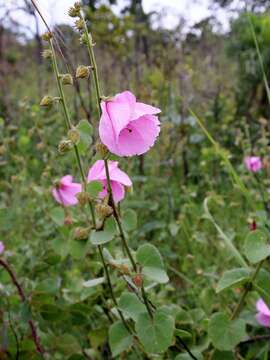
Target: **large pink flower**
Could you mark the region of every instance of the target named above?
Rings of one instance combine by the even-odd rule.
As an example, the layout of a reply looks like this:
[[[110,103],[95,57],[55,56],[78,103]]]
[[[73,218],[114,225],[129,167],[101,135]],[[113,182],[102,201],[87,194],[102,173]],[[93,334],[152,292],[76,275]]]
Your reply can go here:
[[[261,325],[265,327],[270,327],[270,310],[263,300],[261,299],[259,299],[256,304],[256,307],[258,312],[256,315],[256,319],[260,324]]]
[[[72,182],[73,179],[71,175],[67,175],[63,177],[62,177],[60,181],[58,186],[52,189],[52,193],[54,198],[56,201],[64,206],[69,206],[76,205],[78,202],[76,195],[82,191],[82,185],[78,183]]]
[[[252,172],[258,172],[262,167],[262,162],[260,158],[261,157],[253,156],[249,156],[244,159],[244,161],[245,165],[248,170]]]
[[[127,156],[140,155],[148,151],[155,141],[160,131],[160,123],[156,114],[160,113],[161,110],[152,106],[143,103],[137,102],[135,96],[129,91],[124,91],[110,99],[101,103],[102,111],[99,127],[99,133],[101,140],[111,152],[119,156]]]
[[[117,203],[123,199],[125,195],[125,186],[129,187],[133,184],[127,174],[118,168],[118,161],[109,161],[108,164],[110,180],[114,202]],[[93,166],[89,169],[88,178],[87,177],[88,182],[95,181],[100,181],[103,185],[103,190],[99,194],[99,198],[104,198],[108,193],[107,187],[106,174],[104,160],[97,160]]]

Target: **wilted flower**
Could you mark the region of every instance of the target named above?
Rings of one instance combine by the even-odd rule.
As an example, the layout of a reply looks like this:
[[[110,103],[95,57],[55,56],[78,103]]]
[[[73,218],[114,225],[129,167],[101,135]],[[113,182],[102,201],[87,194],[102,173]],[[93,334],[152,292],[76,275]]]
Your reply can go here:
[[[81,184],[72,182],[73,179],[71,175],[67,175],[63,177],[62,177],[60,181],[55,188],[52,189],[52,193],[54,198],[56,201],[64,206],[67,206],[76,205],[78,202],[76,195],[82,191],[82,187]]]
[[[4,253],[5,249],[4,243],[1,241],[0,242],[0,255]]]
[[[256,319],[260,325],[261,325],[265,327],[270,327],[270,310],[263,300],[261,299],[259,299],[256,304],[256,308],[258,312],[256,315]]]
[[[253,156],[249,156],[244,159],[244,161],[245,165],[248,170],[252,172],[258,172],[262,167],[262,162],[260,158],[261,157]]]
[[[44,106],[44,107],[48,106],[48,107],[52,106],[53,102],[54,102],[54,98],[51,96],[47,95],[45,96],[44,96],[40,102],[40,106]]]
[[[129,91],[125,91],[106,101],[102,101],[101,105],[102,109],[102,114],[99,127],[99,133],[101,140],[108,148],[111,152],[119,156],[127,156],[140,155],[148,151],[155,141],[160,131],[160,123],[156,114],[160,113],[161,110],[152,106],[143,103],[137,102],[135,96]]]
[[[71,74],[67,73],[68,74],[63,74],[61,77],[63,85],[73,85],[73,79]]]
[[[118,168],[118,162],[114,161],[108,161],[108,165],[110,177],[110,182],[114,201],[117,203],[123,199],[125,195],[125,186],[130,186],[133,184],[127,174]],[[89,169],[88,178],[87,177],[88,182],[95,181],[100,181],[103,185],[103,190],[98,194],[99,198],[105,198],[108,193],[106,176],[105,165],[103,160],[97,160],[93,166]]]

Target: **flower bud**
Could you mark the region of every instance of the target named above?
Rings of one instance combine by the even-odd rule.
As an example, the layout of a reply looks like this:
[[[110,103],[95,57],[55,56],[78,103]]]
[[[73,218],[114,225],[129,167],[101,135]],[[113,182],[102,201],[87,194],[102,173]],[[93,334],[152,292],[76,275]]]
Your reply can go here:
[[[73,146],[73,145],[72,141],[68,140],[63,140],[59,143],[58,148],[58,152],[61,154],[63,154],[69,151]]]
[[[141,287],[143,283],[143,279],[141,274],[137,273],[139,274],[137,274],[134,276],[133,276],[132,280],[135,285],[140,288]]]
[[[68,139],[74,144],[78,144],[78,143],[80,140],[80,134],[78,130],[75,127],[71,129],[68,132]]]
[[[80,17],[81,4],[79,2],[75,2],[74,6],[73,7],[69,7],[71,8],[68,10],[68,15],[71,17]]]
[[[76,78],[82,78],[80,79],[87,78],[88,78],[90,74],[90,68],[87,66],[81,65],[77,68],[76,73]]]
[[[73,78],[71,74],[68,73],[66,74],[61,75],[61,78],[63,85],[73,85]]]
[[[103,159],[107,157],[106,156],[110,153],[109,152],[107,148],[103,143],[99,142],[95,145],[95,147],[97,152]]]
[[[43,40],[48,42],[52,37],[52,33],[50,32],[46,32],[41,36]]]
[[[40,106],[49,107],[51,107],[53,105],[54,99],[52,96],[47,95],[45,96],[44,96],[40,102]]]
[[[76,229],[75,227],[74,234],[74,238],[77,240],[84,240],[88,238],[90,232],[90,228],[89,227],[85,228],[81,227],[77,227]]]
[[[89,202],[90,198],[90,195],[86,192],[81,192],[76,195],[78,196],[76,196],[80,204],[80,205],[84,206],[85,205]]]
[[[109,217],[111,214],[112,216],[113,211],[112,207],[108,205],[104,204],[97,204],[95,207],[95,209],[99,217],[103,219]]]
[[[49,49],[47,49],[42,52],[42,57],[45,59],[51,59],[52,57],[52,51]]]
[[[84,29],[84,23],[83,19],[79,19],[75,21],[75,26],[79,31]]]
[[[73,223],[73,219],[71,215],[72,214],[67,214],[65,217],[64,222],[65,226],[66,224],[67,226],[72,224]]]

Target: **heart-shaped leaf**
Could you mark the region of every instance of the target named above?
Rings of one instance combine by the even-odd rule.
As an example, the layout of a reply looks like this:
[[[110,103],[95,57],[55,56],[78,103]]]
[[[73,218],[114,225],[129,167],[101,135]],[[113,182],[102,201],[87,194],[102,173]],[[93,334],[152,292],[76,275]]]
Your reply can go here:
[[[249,233],[246,238],[244,247],[244,251],[245,255],[249,261],[253,264],[255,264],[265,259],[269,256],[270,256],[270,245],[268,242],[267,244],[267,239],[265,233],[259,230],[254,231],[250,232]]]
[[[112,325],[111,326],[109,330],[109,343],[112,353],[114,357],[118,355],[129,348],[132,344],[132,337],[131,335],[121,321],[117,322]]]
[[[225,272],[219,281],[217,285],[216,292],[218,293],[224,290],[237,286],[241,285],[249,281],[249,276],[250,272],[248,269],[244,268],[237,268]]]

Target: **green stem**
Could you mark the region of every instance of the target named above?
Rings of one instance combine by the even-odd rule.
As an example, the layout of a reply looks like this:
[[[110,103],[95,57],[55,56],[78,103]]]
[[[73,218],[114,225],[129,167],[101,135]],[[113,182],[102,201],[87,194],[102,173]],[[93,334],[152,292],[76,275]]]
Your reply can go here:
[[[52,60],[53,68],[55,75],[59,92],[60,97],[64,114],[64,117],[67,129],[68,130],[72,129],[72,124],[67,104],[63,88],[63,85],[62,85],[57,63],[56,56],[52,39],[50,39],[50,46],[52,53]],[[74,149],[75,155],[83,184],[84,191],[86,191],[87,183],[87,181],[85,173],[83,169],[82,160],[80,156],[78,148],[76,144],[74,144]],[[94,229],[96,226],[96,222],[93,204],[92,203],[90,199],[89,202],[89,206],[93,223]]]
[[[262,261],[258,263],[252,276],[249,283],[246,287],[237,305],[232,314],[231,319],[232,320],[234,320],[238,315],[242,309],[243,306],[245,302],[245,300],[249,292],[251,291],[253,282],[254,282],[263,264],[264,260],[262,260]]]
[[[95,91],[96,89],[97,107],[99,115],[101,117],[101,107],[100,103],[101,97],[101,89],[100,85],[99,80],[97,65],[94,52],[93,47],[94,46],[92,36],[88,32],[87,25],[83,16],[81,14],[81,18],[84,23],[84,33],[86,41],[90,63],[92,67],[94,77]],[[104,159],[106,175],[108,191],[110,200],[113,210],[113,214],[118,226],[119,231],[123,246],[126,251],[132,265],[134,272],[137,272],[136,262],[133,257],[128,245],[123,229],[120,218],[117,211],[113,198],[112,193],[108,163],[108,159]],[[145,304],[150,316],[152,317],[152,313],[143,285],[142,288],[142,294]]]

